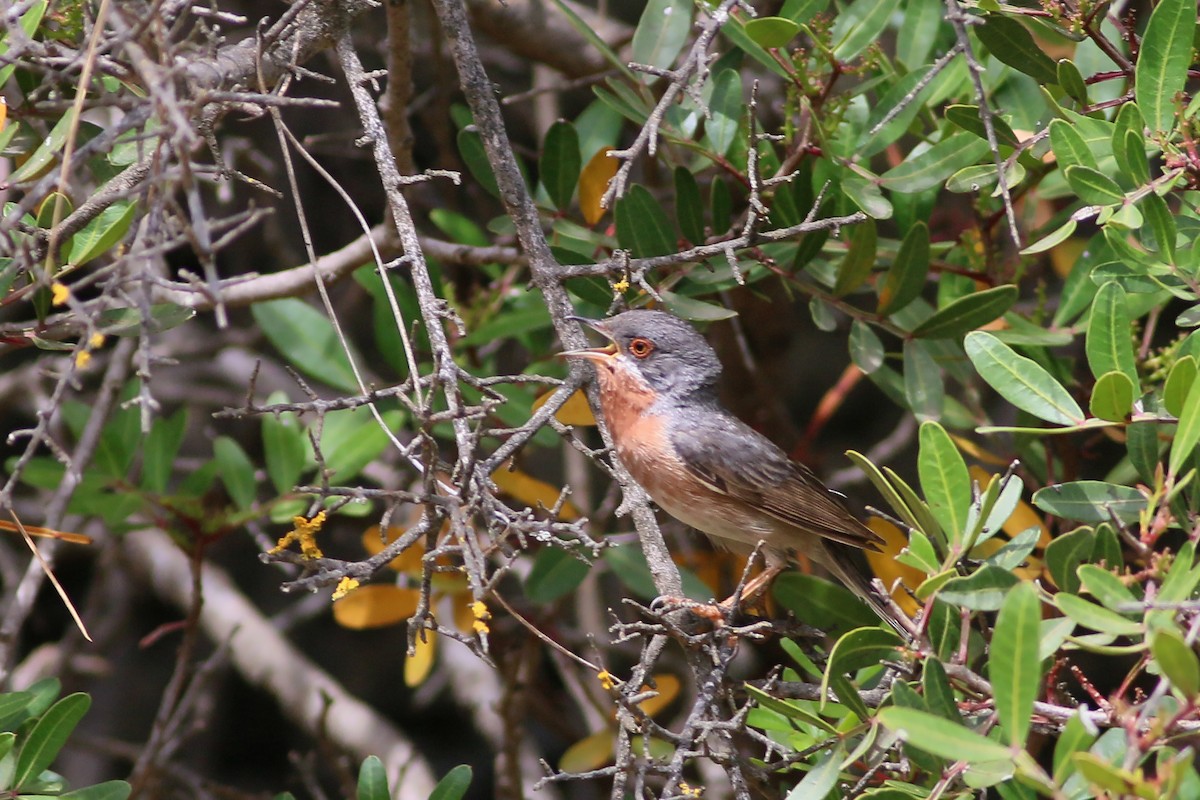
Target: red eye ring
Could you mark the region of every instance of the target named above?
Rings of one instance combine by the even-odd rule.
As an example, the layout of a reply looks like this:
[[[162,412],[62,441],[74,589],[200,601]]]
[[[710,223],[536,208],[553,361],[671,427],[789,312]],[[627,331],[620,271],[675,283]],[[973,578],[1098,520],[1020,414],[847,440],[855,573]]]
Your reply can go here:
[[[655,349],[653,344],[650,340],[639,337],[631,340],[628,346],[629,352],[637,358],[642,359],[646,358]]]

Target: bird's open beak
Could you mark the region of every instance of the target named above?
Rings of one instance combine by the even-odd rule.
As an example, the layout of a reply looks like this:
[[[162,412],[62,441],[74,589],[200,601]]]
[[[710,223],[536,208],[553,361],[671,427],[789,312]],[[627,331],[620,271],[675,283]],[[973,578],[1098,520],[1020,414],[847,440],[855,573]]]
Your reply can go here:
[[[557,355],[562,358],[580,358],[599,363],[606,362],[615,356],[617,352],[616,342],[611,342],[603,347],[564,351]],[[611,340],[611,337],[603,320],[596,320],[575,316],[569,318],[581,322],[595,330]]]

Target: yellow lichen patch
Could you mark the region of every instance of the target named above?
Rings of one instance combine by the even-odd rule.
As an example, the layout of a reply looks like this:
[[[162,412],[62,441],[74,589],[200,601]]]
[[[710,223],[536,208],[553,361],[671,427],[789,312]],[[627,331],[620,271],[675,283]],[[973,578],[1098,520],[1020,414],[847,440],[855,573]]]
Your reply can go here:
[[[80,350],[75,355],[75,364],[78,369],[85,369],[90,363],[92,357],[90,352],[86,350]]]
[[[93,350],[102,347],[106,340],[106,338],[104,334],[97,332],[93,332],[88,339],[88,348]]]
[[[334,619],[340,625],[350,629],[359,630],[390,626],[407,620],[415,613],[419,600],[419,591],[386,584],[377,584],[362,587],[336,601],[333,606]]]
[[[54,281],[51,286],[51,298],[53,306],[60,306],[66,303],[70,296],[70,289],[63,283],[58,281]]]
[[[926,576],[922,571],[899,562],[895,559],[907,545],[907,538],[896,526],[880,518],[869,518],[865,524],[885,541],[881,552],[867,551],[866,556],[872,571],[890,590],[893,598],[907,614],[915,614],[920,604],[905,589],[914,590],[923,582]]]
[[[492,616],[486,604],[481,601],[474,601],[470,606],[473,618],[472,627],[477,635],[484,635],[489,633],[490,629],[488,623],[491,620]]]
[[[315,537],[323,525],[327,516],[325,511],[321,511],[311,519],[300,516],[293,517],[293,529],[279,539],[275,548],[269,552],[273,555],[283,551],[293,542],[299,542],[302,555],[308,559],[316,559],[324,556],[316,542]]]
[[[345,597],[360,586],[360,582],[352,577],[346,576],[341,579],[332,595],[331,600],[335,602]]]
[[[621,295],[628,291],[631,285],[628,277],[624,277],[617,281],[612,283],[611,286],[614,294]]]
[[[603,688],[607,691],[612,689],[616,684],[614,677],[606,670],[602,670],[597,673],[597,678]]]

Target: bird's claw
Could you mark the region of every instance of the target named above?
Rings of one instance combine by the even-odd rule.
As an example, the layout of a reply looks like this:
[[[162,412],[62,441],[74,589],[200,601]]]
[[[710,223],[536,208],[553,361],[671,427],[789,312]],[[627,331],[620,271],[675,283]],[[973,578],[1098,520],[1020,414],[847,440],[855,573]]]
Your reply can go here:
[[[729,622],[735,610],[732,604],[711,602],[707,603],[694,601],[687,598],[666,595],[655,598],[651,603],[649,607],[651,611],[657,614],[664,615],[677,611],[687,611],[696,617],[708,621],[715,627],[723,627]]]

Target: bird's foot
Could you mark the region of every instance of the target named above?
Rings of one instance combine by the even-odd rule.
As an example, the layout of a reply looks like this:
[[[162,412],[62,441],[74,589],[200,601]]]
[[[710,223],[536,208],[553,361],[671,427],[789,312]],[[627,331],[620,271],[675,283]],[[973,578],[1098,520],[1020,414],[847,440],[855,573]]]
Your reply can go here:
[[[722,627],[731,622],[732,615],[736,610],[735,606],[725,601],[720,603],[714,602],[704,603],[681,597],[665,595],[657,598],[651,603],[650,608],[655,613],[664,615],[677,611],[686,611],[698,618],[709,622],[716,628]]]

